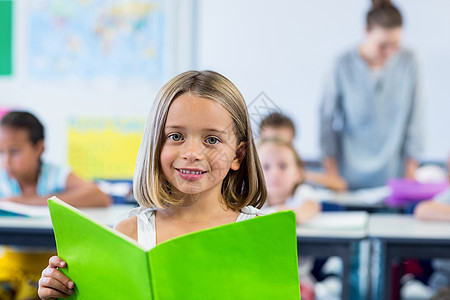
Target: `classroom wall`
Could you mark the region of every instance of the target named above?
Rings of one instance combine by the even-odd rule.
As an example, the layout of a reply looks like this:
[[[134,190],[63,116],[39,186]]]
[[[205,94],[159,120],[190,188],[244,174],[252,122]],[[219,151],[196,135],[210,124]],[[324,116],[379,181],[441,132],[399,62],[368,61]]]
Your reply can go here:
[[[363,37],[364,14],[368,6],[366,1],[356,0],[335,1],[331,0],[306,1],[228,0],[167,0],[170,12],[167,69],[165,80],[182,71],[192,68],[217,70],[230,78],[242,92],[249,104],[262,92],[281,109],[287,111],[294,119],[300,131],[296,144],[306,160],[319,158],[318,137],[318,106],[323,77],[335,55],[345,48],[355,44]],[[0,106],[18,107],[32,110],[42,119],[47,129],[46,158],[57,163],[67,163],[67,129],[68,119],[73,116],[128,117],[145,118],[160,85],[140,80],[115,79],[42,81],[31,78],[27,72],[27,17],[24,4],[27,0],[14,0],[14,76],[0,77]],[[406,18],[404,44],[413,47],[419,55],[423,69],[425,94],[427,99],[426,122],[427,143],[424,159],[444,160],[450,149],[450,137],[446,128],[445,118],[450,111],[448,78],[450,78],[450,40],[446,31],[450,26],[450,20],[447,13],[450,9],[450,2],[443,0],[403,0],[397,2],[403,11]]]
[[[141,78],[130,79],[117,77],[71,78],[38,78],[30,74],[28,50],[30,46],[28,17],[30,1],[26,0],[14,0],[13,25],[13,60],[14,70],[12,76],[0,76],[0,107],[23,109],[30,110],[40,118],[46,129],[46,150],[43,158],[58,164],[67,164],[68,156],[67,148],[69,119],[73,117],[113,118],[146,118],[157,92],[165,81],[177,74],[193,67],[193,42],[192,38],[194,6],[192,0],[155,0],[155,2],[163,2],[167,17],[164,47],[165,51],[164,72],[163,79],[159,82],[151,82]],[[60,5],[70,7],[74,2],[69,1]],[[110,1],[110,3],[119,3],[122,1]]]
[[[217,70],[225,74],[235,82],[249,103],[262,91],[283,110],[295,119],[300,131],[296,144],[302,155],[309,159],[319,157],[318,134],[318,112],[321,88],[325,74],[334,58],[340,51],[356,44],[363,39],[365,16],[370,0],[352,0],[338,1],[328,0],[306,1],[231,0],[227,1],[215,0],[199,0],[197,67],[201,69],[209,68]],[[417,0],[394,1],[402,11],[405,19],[404,34],[404,45],[414,49],[420,59],[424,81],[424,93],[426,100],[425,122],[426,141],[424,159],[431,160],[445,160],[450,151],[450,134],[444,128],[448,127],[446,120],[450,111],[450,86],[447,81],[450,76],[450,39],[448,38],[450,1],[440,0],[421,1]]]

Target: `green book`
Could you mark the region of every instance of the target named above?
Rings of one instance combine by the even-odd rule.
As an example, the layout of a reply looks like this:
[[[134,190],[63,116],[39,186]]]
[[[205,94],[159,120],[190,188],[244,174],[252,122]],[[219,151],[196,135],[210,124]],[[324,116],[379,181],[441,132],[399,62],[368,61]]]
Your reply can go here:
[[[224,225],[188,234],[160,243],[149,251],[145,251],[132,239],[106,226],[100,224],[83,213],[53,196],[48,202],[54,230],[58,255],[67,262],[67,268],[60,269],[75,282],[76,288],[70,299],[131,299],[135,300],[144,299],[184,300],[195,299],[300,299],[297,258],[297,246],[295,217],[293,212],[281,212],[241,222]]]

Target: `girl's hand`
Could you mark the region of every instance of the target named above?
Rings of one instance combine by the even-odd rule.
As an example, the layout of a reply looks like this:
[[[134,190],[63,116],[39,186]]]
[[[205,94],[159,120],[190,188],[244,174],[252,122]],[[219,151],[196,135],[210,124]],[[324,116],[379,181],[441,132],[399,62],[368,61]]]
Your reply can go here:
[[[52,256],[49,260],[49,266],[43,270],[42,275],[39,281],[39,285],[38,294],[41,299],[51,300],[59,298],[66,298],[74,292],[74,283],[58,269],[66,266],[66,262],[57,256]]]

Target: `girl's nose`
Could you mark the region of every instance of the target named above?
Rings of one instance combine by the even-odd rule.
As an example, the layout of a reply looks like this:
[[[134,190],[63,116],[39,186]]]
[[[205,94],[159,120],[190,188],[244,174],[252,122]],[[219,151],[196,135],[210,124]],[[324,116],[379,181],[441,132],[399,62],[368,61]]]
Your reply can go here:
[[[183,147],[182,151],[182,158],[189,160],[187,161],[192,161],[201,160],[203,157],[203,153],[202,153],[204,148],[201,142],[190,140],[185,143],[185,147]]]
[[[271,168],[271,176],[273,177],[277,177],[281,175],[281,174],[280,170],[281,171],[278,167],[275,167]]]

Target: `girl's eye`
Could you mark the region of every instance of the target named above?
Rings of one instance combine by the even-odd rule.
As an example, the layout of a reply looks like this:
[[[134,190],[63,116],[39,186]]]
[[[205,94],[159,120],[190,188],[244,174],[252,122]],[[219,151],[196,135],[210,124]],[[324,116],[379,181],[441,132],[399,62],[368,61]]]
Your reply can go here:
[[[207,144],[214,145],[218,143],[219,143],[219,139],[215,137],[207,137],[205,141]]]
[[[183,140],[183,136],[182,138],[181,134],[175,133],[173,134],[171,134],[167,137],[173,141],[178,142]]]
[[[10,152],[11,155],[16,155],[20,153],[20,150],[18,149],[11,149]]]
[[[287,169],[287,165],[288,164],[283,163],[279,164],[279,166],[280,170],[284,170]]]

